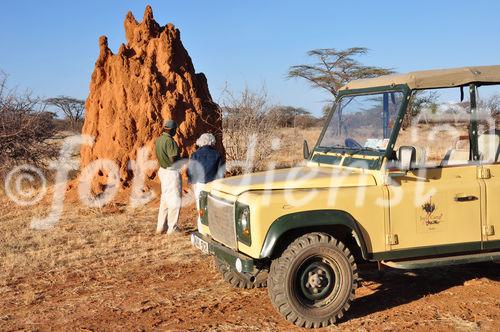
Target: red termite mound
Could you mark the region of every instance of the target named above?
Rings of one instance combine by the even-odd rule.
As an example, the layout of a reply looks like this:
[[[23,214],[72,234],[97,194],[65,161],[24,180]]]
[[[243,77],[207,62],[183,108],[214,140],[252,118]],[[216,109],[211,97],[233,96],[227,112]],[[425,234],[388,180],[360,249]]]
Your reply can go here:
[[[155,159],[154,142],[161,133],[162,123],[167,119],[173,119],[180,125],[176,139],[184,158],[194,150],[196,140],[204,131],[216,134],[219,152],[224,153],[221,134],[221,122],[218,115],[218,106],[212,100],[204,74],[196,73],[191,59],[181,41],[179,31],[171,23],[161,27],[154,19],[151,7],[147,5],[142,22],[138,23],[130,11],[127,15],[124,22],[127,44],[121,45],[117,54],[113,54],[108,47],[106,36],[101,36],[99,40],[100,51],[90,83],[90,92],[86,102],[86,112],[82,133],[93,137],[95,141],[92,146],[82,146],[81,151],[81,169],[96,159],[108,159],[113,161],[119,166],[120,180],[123,186],[128,186],[133,175],[128,164],[130,160],[135,160],[139,149],[146,146],[151,153],[151,158]],[[103,186],[106,181],[106,172],[99,172],[94,180],[94,188]]]

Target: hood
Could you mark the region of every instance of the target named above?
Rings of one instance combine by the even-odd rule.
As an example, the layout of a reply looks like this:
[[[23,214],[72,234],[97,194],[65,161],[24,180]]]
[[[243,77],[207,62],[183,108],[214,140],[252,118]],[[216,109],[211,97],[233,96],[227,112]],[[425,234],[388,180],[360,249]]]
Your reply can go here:
[[[328,167],[298,167],[296,168],[282,169],[248,174],[221,179],[215,181],[211,183],[210,189],[235,196],[247,191],[260,190],[299,189],[325,188],[376,185],[375,178],[369,174],[364,174],[359,171],[332,168]]]

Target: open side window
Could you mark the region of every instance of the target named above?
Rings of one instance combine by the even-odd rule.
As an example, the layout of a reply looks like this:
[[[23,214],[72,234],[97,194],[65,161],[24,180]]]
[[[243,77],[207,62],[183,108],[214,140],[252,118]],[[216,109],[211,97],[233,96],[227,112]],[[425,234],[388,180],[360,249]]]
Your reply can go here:
[[[470,87],[466,86],[462,87],[437,89],[416,90],[412,92],[411,98],[398,135],[394,149],[396,152],[402,146],[414,147],[416,151],[415,161],[411,168],[432,168],[472,164],[473,157],[470,132],[471,116]]]

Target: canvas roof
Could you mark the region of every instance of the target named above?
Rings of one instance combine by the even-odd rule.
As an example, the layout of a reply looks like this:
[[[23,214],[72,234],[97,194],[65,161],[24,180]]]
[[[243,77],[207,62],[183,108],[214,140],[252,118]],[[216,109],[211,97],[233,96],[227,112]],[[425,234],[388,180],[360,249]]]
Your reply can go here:
[[[500,65],[486,66],[467,67],[435,70],[417,71],[404,74],[397,74],[381,76],[376,78],[355,80],[350,82],[340,89],[342,90],[360,89],[394,85],[406,84],[412,89],[437,88],[451,87],[464,85],[475,82],[492,83],[500,83]]]

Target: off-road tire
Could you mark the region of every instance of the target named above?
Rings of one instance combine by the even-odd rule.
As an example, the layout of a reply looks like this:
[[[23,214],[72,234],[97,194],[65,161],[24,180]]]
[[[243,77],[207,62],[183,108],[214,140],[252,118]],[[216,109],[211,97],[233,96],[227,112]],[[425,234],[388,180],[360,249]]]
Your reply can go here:
[[[279,258],[272,260],[268,280],[268,290],[271,301],[276,310],[280,313],[290,322],[300,327],[313,328],[325,327],[335,323],[344,316],[354,298],[358,282],[357,267],[353,256],[348,248],[344,244],[333,237],[324,233],[310,233],[298,238],[287,247]],[[309,297],[323,296],[323,292],[327,298],[317,302]],[[317,280],[321,280],[322,286],[317,285]],[[321,279],[309,279],[318,275]],[[319,289],[320,294],[313,293]],[[326,280],[327,285],[323,286]]]
[[[215,262],[219,271],[222,275],[224,280],[226,281],[234,287],[247,289],[267,287],[268,272],[264,270],[260,271],[256,276],[256,278],[253,283],[250,281],[237,271],[225,263],[216,258]]]

